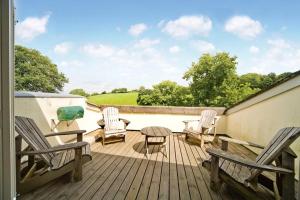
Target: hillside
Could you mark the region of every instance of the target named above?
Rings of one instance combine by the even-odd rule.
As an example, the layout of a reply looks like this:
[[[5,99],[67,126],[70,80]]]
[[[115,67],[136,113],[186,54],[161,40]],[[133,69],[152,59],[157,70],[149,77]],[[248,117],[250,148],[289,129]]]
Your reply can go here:
[[[104,94],[93,96],[91,96],[87,98],[89,103],[90,103],[98,105],[104,105],[102,104],[109,105],[137,105],[137,99],[138,93],[136,92],[132,92],[134,93],[116,93]]]

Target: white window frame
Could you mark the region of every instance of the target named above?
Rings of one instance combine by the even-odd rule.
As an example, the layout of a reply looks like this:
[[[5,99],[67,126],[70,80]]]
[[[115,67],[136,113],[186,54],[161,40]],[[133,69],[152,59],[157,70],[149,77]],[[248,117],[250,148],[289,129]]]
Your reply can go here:
[[[12,199],[16,199],[16,186],[15,179],[16,175],[15,170],[15,149],[14,145],[15,141],[14,136],[14,112],[13,108],[14,96],[14,15],[14,11],[13,0],[0,0],[0,46],[0,115],[0,199],[4,199],[7,200]]]

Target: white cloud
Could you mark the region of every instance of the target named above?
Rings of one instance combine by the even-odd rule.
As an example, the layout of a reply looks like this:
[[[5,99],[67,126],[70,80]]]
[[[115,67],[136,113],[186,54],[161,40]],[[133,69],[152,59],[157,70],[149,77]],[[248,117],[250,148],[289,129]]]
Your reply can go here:
[[[34,39],[36,37],[46,32],[46,28],[50,15],[45,15],[45,16],[38,18],[40,17],[28,17],[23,21],[20,22],[16,24],[16,38],[21,40],[30,41]]]
[[[181,48],[180,50],[180,47],[177,46],[173,46],[169,48],[169,52],[172,53],[176,53],[180,52]]]
[[[266,73],[273,72],[280,73],[288,71],[294,71],[299,70],[300,64],[300,47],[291,42],[289,42],[283,39],[272,39],[267,41],[268,45],[266,52],[263,54],[256,54],[252,59],[248,65],[253,66],[251,70],[255,72]]]
[[[112,46],[100,44],[87,44],[82,47],[81,50],[88,55],[95,57],[108,57],[112,56],[115,52],[116,51]]]
[[[181,16],[181,17],[175,20],[168,21],[165,25],[162,31],[169,34],[174,37],[179,38],[185,38],[194,35],[200,35],[204,36],[208,35],[212,28],[212,22],[208,17],[202,16]]]
[[[79,67],[84,65],[83,62],[76,60],[72,60],[70,61],[62,61],[59,65],[59,66],[64,67]]]
[[[137,24],[133,25],[130,27],[128,32],[133,36],[138,36],[148,29],[147,25],[143,23],[139,23],[141,24]]]
[[[142,48],[137,48],[132,45],[128,45],[125,49],[117,46],[98,44],[86,44],[80,48],[82,52],[89,56],[85,61],[86,65],[88,65],[89,69],[85,71],[77,72],[79,71],[74,72],[75,76],[80,72],[80,77],[89,77],[89,80],[99,79],[99,74],[101,74],[101,81],[112,85],[107,87],[105,90],[109,90],[116,87],[120,87],[126,83],[126,87],[137,88],[142,85],[149,87],[153,84],[167,79],[171,76],[174,77],[174,81],[181,83],[182,81],[181,76],[185,69],[179,67],[184,65],[174,57],[171,57],[166,54],[152,45]],[[85,87],[90,89],[96,87],[101,87],[91,83],[88,83]],[[149,43],[158,43],[155,40]],[[80,82],[84,85],[83,78]],[[67,70],[75,69],[71,67]]]
[[[275,48],[281,49],[290,48],[291,46],[288,42],[283,39],[269,39],[267,42],[268,44]]]
[[[157,25],[158,28],[164,27],[162,26],[165,24],[165,20],[163,20],[159,21],[159,23]]]
[[[251,46],[249,49],[250,53],[255,54],[259,52],[261,50],[259,48],[255,46]]]
[[[158,39],[152,39],[154,40],[149,39],[145,38],[147,39],[142,39],[136,42],[134,45],[135,48],[148,48],[152,46],[156,45],[160,43],[160,40]]]
[[[246,39],[251,39],[257,37],[263,30],[263,28],[260,22],[256,20],[254,20],[247,16],[235,16],[231,18],[225,23],[225,30],[238,36],[241,38]]]
[[[61,55],[66,54],[71,50],[72,47],[72,44],[68,42],[64,42],[56,45],[55,44],[54,51],[56,54],[63,54]]]
[[[191,44],[191,46],[201,53],[211,53],[215,51],[215,46],[213,44],[206,41],[200,40],[195,40],[197,41],[193,41]]]

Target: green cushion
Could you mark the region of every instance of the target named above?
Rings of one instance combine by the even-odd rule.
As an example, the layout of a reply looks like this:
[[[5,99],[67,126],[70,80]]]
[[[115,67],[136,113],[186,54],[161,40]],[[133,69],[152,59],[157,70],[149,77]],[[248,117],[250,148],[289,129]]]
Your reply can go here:
[[[66,107],[62,107],[58,108],[57,112],[58,120],[61,121],[68,121],[80,118],[83,118],[84,114],[84,110],[83,107],[79,106],[68,106]]]

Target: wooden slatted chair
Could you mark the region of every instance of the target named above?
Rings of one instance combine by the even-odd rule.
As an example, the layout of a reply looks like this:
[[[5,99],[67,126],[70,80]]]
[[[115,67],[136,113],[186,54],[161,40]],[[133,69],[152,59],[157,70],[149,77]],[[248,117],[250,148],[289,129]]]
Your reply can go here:
[[[202,165],[211,171],[211,176],[210,185],[212,189],[217,190],[219,189],[223,181],[230,185],[248,199],[268,199],[269,197],[277,199],[289,200],[295,198],[294,162],[295,162],[296,155],[289,147],[300,135],[300,127],[289,127],[279,130],[277,133],[266,147],[252,143],[239,140],[222,137],[218,138],[222,141],[222,150],[209,148],[206,151],[211,155],[211,159],[203,162]],[[261,153],[257,156],[255,162],[227,152],[229,142],[255,147],[263,149]],[[271,172],[276,174],[276,180],[274,180],[267,175]],[[271,164],[275,162],[276,166]]]
[[[125,121],[121,118],[119,118],[119,112],[117,108],[113,107],[107,107],[103,109],[103,117],[105,125],[104,127],[104,131],[102,137],[102,142],[104,146],[105,144],[105,139],[111,137],[121,137],[123,142],[125,142],[126,132],[126,125]]]
[[[17,193],[22,194],[31,191],[36,188],[41,186],[54,179],[67,174],[70,175],[71,180],[78,181],[82,180],[82,165],[92,159],[90,152],[90,147],[88,143],[82,141],[84,130],[79,130],[63,132],[53,133],[46,135],[44,135],[32,119],[24,117],[16,116],[15,129],[18,134],[16,137],[16,162],[17,184]],[[76,134],[77,136],[77,143],[71,143],[52,147],[46,138],[52,136],[69,135]],[[22,151],[22,138],[29,146]],[[23,156],[28,156],[27,162],[20,163]]]
[[[186,125],[183,131],[184,132],[186,136],[186,140],[188,139],[190,135],[197,137],[200,137],[201,143],[201,147],[205,146],[204,145],[204,142],[211,142],[216,141],[216,126],[217,122],[219,119],[219,117],[217,117],[217,112],[214,110],[205,110],[201,112],[201,114],[200,119],[196,120],[187,120],[182,122]],[[209,134],[213,129],[213,136],[209,135]]]

